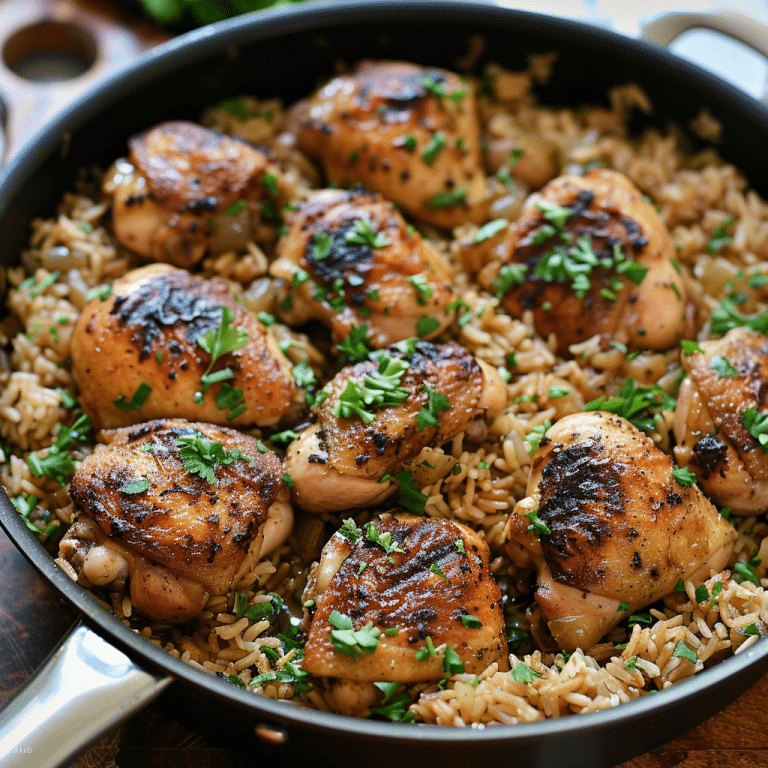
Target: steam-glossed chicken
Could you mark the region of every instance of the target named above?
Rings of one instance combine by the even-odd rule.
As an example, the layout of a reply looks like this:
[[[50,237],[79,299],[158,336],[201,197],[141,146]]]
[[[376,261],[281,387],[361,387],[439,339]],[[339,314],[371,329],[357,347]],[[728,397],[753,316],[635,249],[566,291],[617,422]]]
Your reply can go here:
[[[370,344],[378,348],[418,335],[419,322],[435,319],[424,338],[433,338],[453,320],[454,312],[449,308],[456,298],[451,284],[452,269],[437,250],[408,225],[393,205],[374,193],[358,191],[323,190],[303,202],[278,250],[280,257],[270,268],[273,275],[284,278],[291,291],[290,307],[282,316],[292,326],[316,317],[330,327],[336,344],[341,342],[355,326],[366,324]]]
[[[526,498],[518,503],[507,525],[508,550],[515,559],[528,556],[537,569],[536,602],[555,642],[561,649],[588,649],[622,619],[674,590],[679,579],[703,581],[726,565],[736,534],[695,484],[685,487],[673,477],[674,462],[647,437],[622,417],[599,411],[565,416],[547,431],[533,460]]]
[[[517,225],[510,228],[505,261],[494,286],[506,310],[517,317],[532,309],[535,328],[543,336],[554,334],[560,354],[567,354],[569,346],[599,334],[605,344],[618,341],[633,349],[671,349],[688,330],[687,315],[690,311],[685,282],[674,260],[674,250],[669,234],[653,207],[625,176],[615,171],[597,170],[582,176],[559,176],[526,201]]]
[[[382,480],[385,475],[396,474],[402,463],[414,458],[426,446],[440,445],[466,429],[474,420],[491,419],[500,414],[506,406],[507,388],[497,371],[455,344],[438,345],[421,341],[405,352],[395,347],[372,353],[370,360],[344,368],[323,390],[329,395],[314,409],[317,421],[289,446],[285,467],[294,481],[292,491],[295,502],[307,511],[318,512],[373,506],[389,497],[398,487],[393,479]]]
[[[377,689],[370,684],[375,681],[417,682],[442,679],[456,672],[478,673],[495,661],[503,671],[509,668],[500,590],[490,574],[488,545],[473,530],[457,522],[406,515],[384,516],[358,529],[348,523],[327,542],[318,567],[303,596],[315,601],[302,667],[314,675],[332,678],[330,700],[337,710],[350,714],[363,714],[359,702],[365,689],[369,692],[368,703],[376,701]],[[367,642],[361,643],[340,628],[346,624]],[[428,652],[428,637],[435,653]]]
[[[59,556],[76,566],[84,584],[119,588],[129,577],[131,601],[136,610],[148,618],[173,623],[188,621],[200,613],[209,595],[225,594],[251,570],[258,560],[286,540],[292,527],[292,513],[283,481],[283,463],[274,455],[260,452],[256,439],[229,429],[178,420],[152,422],[112,432],[109,446],[84,459],[71,481],[70,494],[80,515],[62,543]]]
[[[450,72],[403,62],[362,61],[351,73],[334,78],[310,98],[295,105],[288,115],[288,128],[297,136],[299,148],[321,162],[329,181],[345,188],[361,182],[367,188],[380,192],[419,220],[443,227],[451,227],[467,221],[479,222],[487,218],[486,182],[480,150],[480,132],[473,86]]]
[[[134,270],[115,282],[107,300],[95,299],[84,308],[72,337],[72,368],[82,407],[97,428],[113,428],[156,418],[175,417],[233,426],[274,425],[294,403],[297,393],[289,362],[262,324],[239,306],[223,282],[194,276],[184,270],[158,264]]]
[[[207,252],[217,253],[242,248],[252,239],[263,244],[273,242],[276,236],[279,209],[287,200],[280,170],[265,154],[246,142],[190,122],[176,121],[163,123],[129,140],[129,157],[118,160],[105,175],[103,190],[112,200],[113,224],[116,237],[123,245],[143,257],[188,268],[200,261]]]
[[[694,471],[703,488],[715,502],[737,514],[752,515],[768,510],[768,402],[768,338],[763,334],[744,328],[736,328],[729,331],[722,339],[700,342],[701,352],[682,355],[682,363],[688,375],[682,382],[675,415],[674,432],[677,444],[674,450],[678,463]]]

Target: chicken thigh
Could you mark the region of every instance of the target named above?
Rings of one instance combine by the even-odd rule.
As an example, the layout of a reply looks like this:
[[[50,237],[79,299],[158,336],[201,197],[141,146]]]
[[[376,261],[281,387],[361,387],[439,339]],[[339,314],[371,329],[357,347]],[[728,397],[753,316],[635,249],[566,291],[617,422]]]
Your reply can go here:
[[[312,513],[377,505],[397,489],[396,481],[387,476],[397,472],[403,462],[413,459],[425,446],[440,445],[466,429],[474,419],[494,419],[506,406],[507,387],[496,370],[453,343],[442,345],[418,341],[405,353],[397,346],[373,353],[370,360],[344,368],[323,390],[328,396],[314,409],[317,422],[306,429],[288,448],[285,467],[293,479],[292,495],[297,505]]]
[[[456,672],[479,673],[495,661],[503,671],[509,668],[500,589],[490,574],[488,545],[471,528],[454,521],[400,514],[392,516],[385,515],[357,529],[349,520],[326,544],[318,567],[303,597],[315,601],[302,666],[313,675],[371,684],[375,681],[417,682],[442,679]],[[356,692],[354,685],[339,689],[338,682],[330,700],[343,712],[347,693]]]
[[[279,258],[271,267],[272,275],[283,278],[290,290],[290,306],[281,316],[292,326],[316,317],[330,327],[336,344],[341,342],[355,326],[366,324],[370,345],[379,348],[419,334],[420,322],[436,320],[422,338],[434,338],[449,325],[455,315],[450,305],[455,301],[455,292],[451,285],[452,269],[434,246],[408,225],[393,205],[376,194],[363,191],[322,190],[303,202],[296,217],[288,220],[289,234],[278,243]]]
[[[223,282],[205,279],[168,265],[155,264],[131,271],[114,283],[108,299],[95,298],[84,308],[72,334],[72,374],[78,386],[80,403],[96,428],[113,428],[155,418],[176,417],[241,427],[276,424],[299,397],[289,362],[262,323],[240,307]]]
[[[722,339],[700,342],[700,352],[682,355],[682,363],[688,375],[682,382],[675,413],[674,432],[677,444],[674,450],[678,463],[691,469],[709,496],[721,506],[730,508],[735,514],[750,515],[768,511],[768,336],[742,327],[730,330]]]
[[[532,310],[535,329],[544,336],[554,334],[560,354],[567,354],[570,346],[598,334],[605,344],[618,341],[631,349],[669,349],[685,335],[692,307],[687,297],[686,283],[674,259],[674,250],[669,234],[653,207],[625,176],[613,170],[594,170],[583,176],[560,176],[526,200],[518,223],[509,229],[505,260],[494,286],[504,308],[518,318],[527,310]]]
[[[469,221],[481,222],[487,218],[486,182],[480,150],[480,130],[473,85],[450,72],[403,62],[385,61],[363,61],[350,73],[336,77],[319,89],[315,95],[295,105],[287,116],[288,129],[297,136],[298,147],[312,157],[320,160],[329,181],[345,188],[360,182],[367,188],[380,192],[417,219],[441,227],[451,227]]]
[[[534,458],[526,497],[517,504],[506,528],[509,554],[518,561],[527,556],[538,571],[535,600],[553,638],[560,648],[571,651],[578,647],[586,651],[622,619],[673,591],[679,579],[703,581],[726,566],[737,532],[716,510],[696,485],[678,477],[672,459],[655,446],[653,441],[623,418],[602,410],[565,416],[547,431]]]
[[[103,179],[103,191],[112,202],[112,217],[115,234],[121,244],[145,258],[189,268],[199,262],[207,252],[219,253],[231,249],[243,249],[250,239],[265,244],[275,240],[280,209],[289,197],[280,170],[264,153],[244,141],[189,122],[175,121],[163,123],[132,138],[129,143],[130,155],[115,162]]]
[[[275,455],[261,452],[256,439],[230,429],[178,420],[153,421],[112,432],[109,446],[87,457],[74,474],[69,491],[80,517],[62,542],[59,557],[71,561],[83,545],[77,534],[84,528],[93,545],[78,559],[83,580],[102,586],[125,579],[126,562],[129,575],[131,600],[136,610],[148,618],[173,624],[190,620],[202,610],[209,595],[226,594],[265,555],[289,537],[293,516],[283,481],[283,464]],[[97,524],[101,536],[87,530],[87,520]],[[267,524],[269,528],[269,542],[264,542]]]

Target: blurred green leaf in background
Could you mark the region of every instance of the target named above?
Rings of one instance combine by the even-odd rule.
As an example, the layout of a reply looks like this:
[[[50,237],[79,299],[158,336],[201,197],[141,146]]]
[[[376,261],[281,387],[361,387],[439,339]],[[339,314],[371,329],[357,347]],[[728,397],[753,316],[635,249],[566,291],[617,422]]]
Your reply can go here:
[[[133,6],[138,5],[147,17],[160,26],[181,30],[212,23],[248,12],[273,7],[289,5],[302,0],[133,0]]]

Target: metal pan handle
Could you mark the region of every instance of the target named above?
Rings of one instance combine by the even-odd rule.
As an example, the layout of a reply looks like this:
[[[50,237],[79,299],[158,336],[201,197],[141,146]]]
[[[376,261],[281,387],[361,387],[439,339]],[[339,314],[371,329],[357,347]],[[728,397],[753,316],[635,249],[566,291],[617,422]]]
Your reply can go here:
[[[756,18],[725,8],[714,11],[673,11],[663,13],[645,20],[641,23],[640,34],[641,38],[666,48],[683,33],[692,29],[709,29],[726,35],[748,46],[768,59],[768,25]],[[768,93],[762,99],[768,104]]]
[[[142,668],[78,620],[73,625],[51,654],[35,672],[18,694],[0,712],[0,768],[53,768],[64,765],[102,734],[126,719],[153,700],[174,678]]]

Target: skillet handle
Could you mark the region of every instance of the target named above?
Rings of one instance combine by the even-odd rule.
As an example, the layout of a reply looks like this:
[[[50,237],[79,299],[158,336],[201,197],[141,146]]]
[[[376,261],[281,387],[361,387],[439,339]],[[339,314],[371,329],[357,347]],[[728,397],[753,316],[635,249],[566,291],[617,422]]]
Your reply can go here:
[[[756,18],[725,8],[714,11],[674,11],[662,13],[643,21],[641,25],[640,34],[641,38],[666,48],[683,33],[692,29],[709,29],[726,35],[750,47],[768,60],[768,25]],[[768,93],[762,99],[768,103]]]
[[[143,669],[77,620],[51,654],[36,671],[21,690],[0,713],[0,768],[55,768],[68,762],[100,735],[129,717],[136,711],[150,702],[172,681],[171,677]]]

